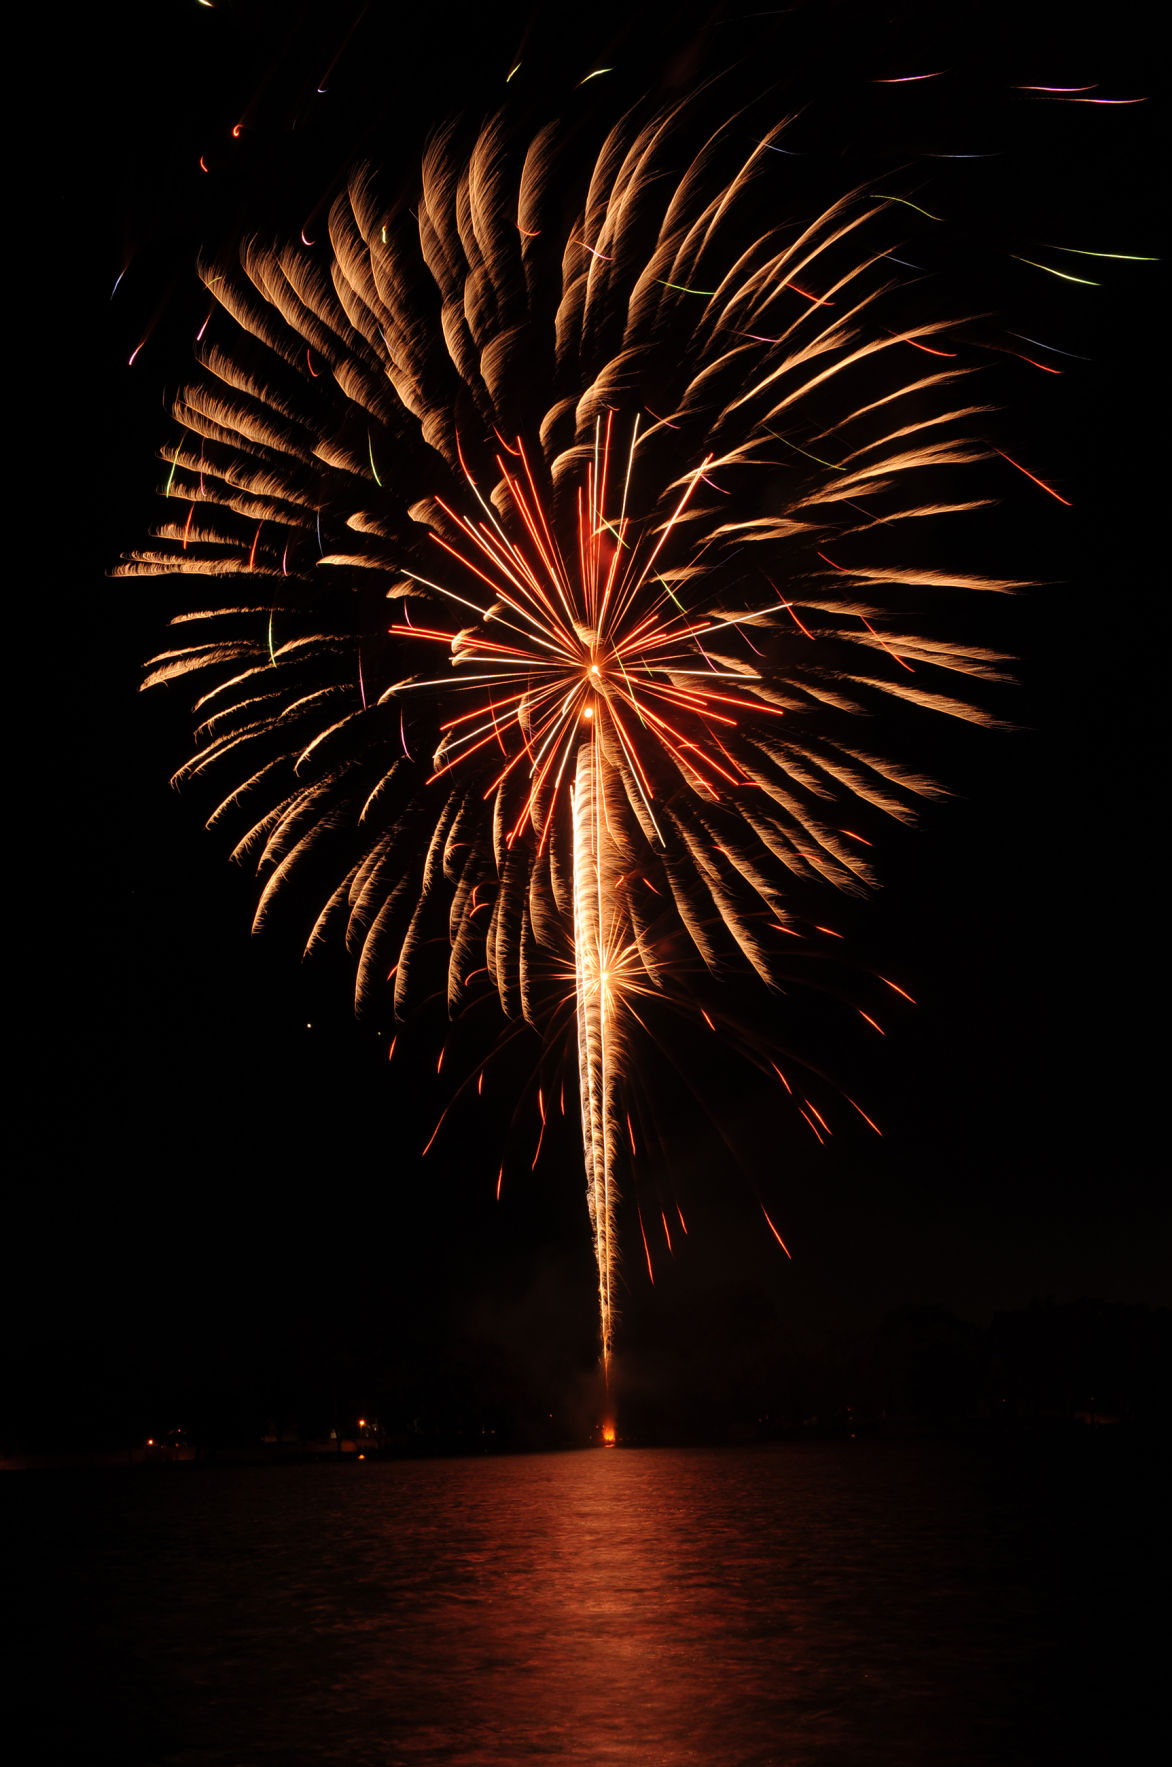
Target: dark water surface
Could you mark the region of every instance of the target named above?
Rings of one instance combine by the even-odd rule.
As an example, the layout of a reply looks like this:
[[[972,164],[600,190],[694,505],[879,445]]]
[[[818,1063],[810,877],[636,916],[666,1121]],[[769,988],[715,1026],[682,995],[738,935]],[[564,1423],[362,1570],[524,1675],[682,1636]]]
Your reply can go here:
[[[25,1688],[43,1758],[196,1767],[557,1763],[725,1767],[818,1763],[978,1764],[1068,1761],[1100,1733],[1112,1759],[1136,1759],[1123,1740],[1143,1675],[1129,1642],[1135,1611],[1134,1568],[1117,1564],[1119,1492],[1130,1488],[1126,1466],[1067,1463],[1117,1453],[1092,1446],[979,1454],[953,1444],[839,1443],[747,1448],[615,1450],[471,1460],[10,1475],[0,1499],[33,1549],[33,1574],[16,1616],[50,1676]]]

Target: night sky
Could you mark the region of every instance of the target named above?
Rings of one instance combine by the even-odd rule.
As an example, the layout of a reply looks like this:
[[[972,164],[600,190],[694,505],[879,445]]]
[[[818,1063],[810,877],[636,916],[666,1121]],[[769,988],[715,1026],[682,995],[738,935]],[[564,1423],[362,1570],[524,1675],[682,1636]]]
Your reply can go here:
[[[10,824],[11,952],[33,983],[15,1007],[17,1134],[6,1217],[5,1344],[15,1363],[5,1445],[132,1436],[202,1419],[226,1437],[276,1416],[305,1420],[361,1406],[504,1418],[591,1404],[597,1308],[579,1150],[568,1130],[530,1173],[532,1111],[511,1140],[502,1202],[493,1199],[507,1106],[456,1112],[425,1162],[417,1157],[462,1070],[435,1078],[435,1028],[414,1031],[388,1067],[391,1010],[355,1021],[345,956],[298,961],[316,899],[301,899],[258,941],[248,935],[255,884],[201,826],[206,807],[166,783],[189,749],[185,689],[138,695],[141,668],[193,587],[105,575],[157,518],[155,449],[172,434],[163,404],[185,372],[202,309],[194,252],[247,227],[295,231],[359,150],[399,153],[406,174],[429,122],[468,103],[486,108],[517,59],[552,93],[613,62],[615,91],[637,95],[685,40],[666,6],[611,35],[623,8],[592,8],[557,41],[558,8],[433,9],[404,28],[375,4],[345,49],[346,8],[241,3],[212,10],[190,6],[96,9],[43,49],[44,100],[25,149],[33,183],[10,190],[10,231],[33,233],[10,351],[36,364],[13,431],[29,480],[8,521],[29,543],[11,591],[23,640],[9,659],[25,708],[10,758],[22,801]],[[848,1126],[821,1148],[750,1071],[704,1056],[701,1096],[741,1152],[744,1170],[684,1092],[660,1099],[663,1146],[691,1230],[649,1284],[629,1220],[618,1369],[634,1406],[724,1391],[757,1406],[781,1368],[822,1395],[893,1308],[940,1306],[977,1325],[1039,1299],[1167,1305],[1160,809],[1163,769],[1158,359],[1159,265],[1110,263],[1098,289],[1076,288],[1007,261],[1039,240],[1158,255],[1153,105],[1099,109],[1009,98],[1012,83],[1099,84],[1108,95],[1145,93],[1154,50],[1134,3],[1073,38],[1065,6],[964,7],[944,26],[933,7],[816,6],[708,29],[703,67],[734,39],[775,60],[783,104],[808,96],[826,161],[811,176],[847,181],[880,125],[868,77],[950,67],[959,97],[925,99],[891,130],[893,167],[917,144],[1012,153],[954,173],[990,263],[970,298],[1000,304],[1010,326],[1078,355],[1061,378],[1021,373],[996,433],[1072,501],[1068,510],[1005,468],[986,541],[998,572],[1041,582],[1015,602],[989,598],[981,636],[1021,657],[1020,686],[996,701],[1015,733],[920,730],[918,758],[955,792],[879,855],[886,888],[867,904],[827,907],[859,962],[901,980],[919,1006],[888,1013],[886,1040],[851,1029],[834,1048],[839,1068],[885,1133]],[[756,1184],[794,1252],[788,1264],[761,1223]],[[500,1091],[524,1084],[537,1050],[520,1045]]]

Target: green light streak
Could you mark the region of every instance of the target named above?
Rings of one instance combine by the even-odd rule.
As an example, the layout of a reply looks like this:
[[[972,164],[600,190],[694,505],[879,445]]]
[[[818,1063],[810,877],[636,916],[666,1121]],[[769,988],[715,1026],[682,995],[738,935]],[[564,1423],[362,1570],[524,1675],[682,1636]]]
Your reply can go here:
[[[662,585],[666,593],[686,617],[688,611],[680,601],[671,587],[661,576],[657,575],[655,579]]]
[[[1096,258],[1120,261],[1155,263],[1161,261],[1156,257],[1128,254],[1090,251],[1080,248],[1073,248],[1055,245],[1050,245],[1048,249],[1060,250],[1075,255],[1082,255]]]
[[[783,445],[817,463],[837,471],[846,472],[846,467],[814,455],[789,441],[764,425],[767,434]]]
[[[1078,277],[1058,270],[1035,261],[1026,259],[1016,254],[1009,254],[1019,261],[1067,281],[1086,286],[1100,286],[1100,284],[1091,279]]]
[[[697,289],[664,281],[660,279],[654,279],[659,285],[680,292],[699,295],[708,298],[713,298],[717,292]]]
[[[884,193],[872,192],[872,197],[901,204],[910,208],[930,219],[939,222],[941,217],[934,215],[907,199]]]

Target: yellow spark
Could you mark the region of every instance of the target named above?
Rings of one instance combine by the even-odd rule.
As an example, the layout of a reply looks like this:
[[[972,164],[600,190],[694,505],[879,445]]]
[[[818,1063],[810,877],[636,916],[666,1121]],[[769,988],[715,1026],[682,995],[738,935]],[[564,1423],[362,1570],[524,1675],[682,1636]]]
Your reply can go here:
[[[1028,259],[1018,254],[1009,254],[1014,258],[1032,267],[1037,268],[1063,280],[1074,283],[1087,286],[1101,286],[1091,279],[1074,276],[1033,260]]]

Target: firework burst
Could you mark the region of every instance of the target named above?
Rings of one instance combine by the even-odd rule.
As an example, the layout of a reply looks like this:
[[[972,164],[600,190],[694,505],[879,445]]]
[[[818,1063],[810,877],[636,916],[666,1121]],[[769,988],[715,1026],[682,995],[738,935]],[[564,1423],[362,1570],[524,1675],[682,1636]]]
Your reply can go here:
[[[485,969],[508,1016],[525,1018],[547,1039],[575,1025],[582,1133],[599,1280],[603,1361],[611,1355],[624,1091],[647,997],[681,992],[666,922],[717,979],[745,966],[772,985],[806,884],[858,892],[872,882],[859,837],[841,825],[847,801],[906,821],[932,781],[872,752],[866,718],[893,703],[986,724],[951,678],[999,678],[1001,657],[947,634],[955,596],[1012,585],[925,563],[914,538],[933,518],[973,510],[962,470],[989,451],[975,439],[954,340],[963,317],[907,324],[895,252],[909,223],[907,206],[862,187],[812,216],[788,207],[778,128],[747,140],[742,119],[700,137],[691,107],[621,118],[582,167],[550,128],[519,144],[499,117],[465,145],[452,127],[425,151],[412,210],[381,200],[373,174],[358,173],[331,212],[328,250],[246,242],[236,262],[202,266],[218,314],[196,345],[201,372],[174,402],[181,438],[164,452],[174,515],[121,572],[234,579],[224,603],[179,615],[192,638],[156,659],[147,683],[197,676],[197,750],[178,777],[224,780],[211,824],[239,815],[247,825],[234,850],[264,875],[256,926],[293,871],[334,868],[310,946],[343,922],[363,999],[392,982],[402,1013],[441,897],[448,901],[450,1011]]]

